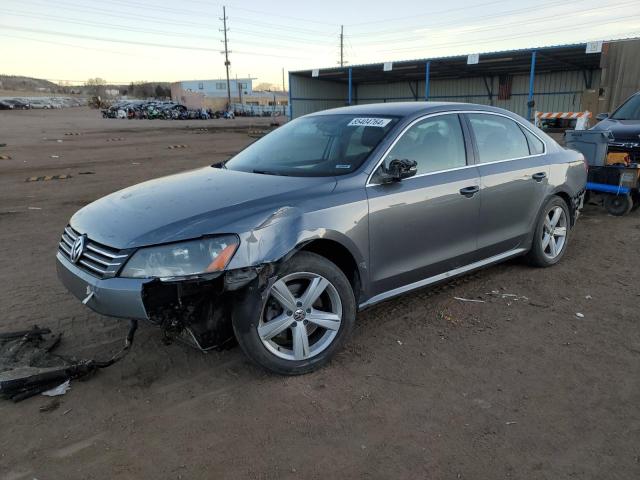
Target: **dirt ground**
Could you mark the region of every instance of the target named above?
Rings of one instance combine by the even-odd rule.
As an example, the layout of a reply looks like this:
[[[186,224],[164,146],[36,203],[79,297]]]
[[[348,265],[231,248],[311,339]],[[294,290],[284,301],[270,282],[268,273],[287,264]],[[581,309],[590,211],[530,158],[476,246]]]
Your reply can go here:
[[[162,345],[159,331],[143,324],[130,357],[86,382],[74,382],[58,408],[45,413],[38,410],[52,400],[41,396],[16,404],[0,401],[0,479],[94,479],[331,478],[526,479],[640,479],[640,290],[639,273],[640,215],[636,212],[622,218],[610,217],[599,207],[589,206],[579,220],[563,263],[549,269],[531,269],[517,260],[488,269],[449,288],[420,291],[361,312],[350,346],[324,369],[302,377],[286,378],[270,375],[248,363],[239,348],[205,355],[183,344]],[[52,111],[0,112],[0,155],[11,155],[11,160],[0,160],[0,309],[0,331],[27,328],[34,324],[64,332],[62,352],[85,356],[104,356],[120,348],[127,324],[94,314],[64,290],[55,275],[55,247],[69,218],[78,208],[112,191],[151,178],[208,164],[228,157],[251,140],[245,131],[229,131],[230,126],[248,126],[250,119],[180,122],[101,119],[96,111],[73,109]],[[67,174],[69,179],[25,183],[26,177]],[[485,303],[457,301],[454,297],[481,300]]]

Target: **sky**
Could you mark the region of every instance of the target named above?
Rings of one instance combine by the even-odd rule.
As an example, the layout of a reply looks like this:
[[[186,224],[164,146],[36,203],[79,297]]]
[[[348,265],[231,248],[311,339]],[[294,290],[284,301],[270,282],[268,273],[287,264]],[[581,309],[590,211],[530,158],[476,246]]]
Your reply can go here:
[[[640,0],[585,0],[579,3],[562,0],[515,1],[453,0],[436,2],[410,0],[324,1],[285,0],[279,1],[227,0],[226,11],[232,77],[256,77],[255,84],[265,82],[282,87],[282,71],[338,66],[340,56],[340,28],[344,24],[344,60],[347,65],[472,53],[640,36]],[[224,78],[225,74],[223,48],[222,3],[201,0],[0,0],[0,74],[21,75],[79,84],[95,76],[112,83]]]

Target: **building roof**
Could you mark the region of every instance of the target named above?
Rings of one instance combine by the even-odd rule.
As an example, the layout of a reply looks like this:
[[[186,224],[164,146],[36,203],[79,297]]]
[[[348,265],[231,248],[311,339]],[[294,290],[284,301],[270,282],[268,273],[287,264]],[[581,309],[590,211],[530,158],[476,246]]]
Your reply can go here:
[[[430,60],[430,79],[442,79],[472,77],[506,74],[522,74],[529,73],[531,64],[531,52],[536,50],[536,73],[572,70],[592,70],[600,67],[601,53],[586,54],[586,43],[480,53],[478,64],[467,65],[467,55],[462,55],[394,61],[392,71],[383,71],[384,62],[343,67],[333,67],[319,70],[319,79],[347,83],[349,67],[352,71],[352,82],[358,84],[388,82],[395,82],[405,80],[423,80],[425,76],[426,62]],[[298,76],[312,77],[313,69],[290,72]],[[603,44],[604,52],[608,44]]]

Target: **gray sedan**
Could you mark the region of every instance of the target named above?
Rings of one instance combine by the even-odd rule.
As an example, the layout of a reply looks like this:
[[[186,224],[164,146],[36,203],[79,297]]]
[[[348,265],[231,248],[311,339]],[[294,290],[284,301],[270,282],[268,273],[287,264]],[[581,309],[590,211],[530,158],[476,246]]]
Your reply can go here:
[[[89,307],[104,315],[149,321],[162,328],[166,337],[187,340],[202,350],[218,348],[236,339],[249,358],[266,368],[282,374],[302,374],[323,365],[343,346],[354,326],[358,311],[380,302],[516,256],[523,256],[535,267],[551,266],[562,259],[581,205],[586,179],[585,161],[579,153],[565,149],[521,117],[499,108],[469,104],[417,102],[354,106],[314,113],[290,122],[257,141],[225,163],[152,180],[106,196],[77,211],[64,231],[57,252],[58,275],[67,288]]]

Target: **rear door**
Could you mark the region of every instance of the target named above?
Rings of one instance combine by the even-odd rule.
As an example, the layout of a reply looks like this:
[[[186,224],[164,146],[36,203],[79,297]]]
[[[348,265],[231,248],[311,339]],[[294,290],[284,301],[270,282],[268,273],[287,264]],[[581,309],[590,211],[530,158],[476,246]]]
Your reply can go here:
[[[478,240],[478,252],[481,257],[486,258],[524,246],[546,194],[548,188],[549,164],[548,159],[544,152],[544,143],[524,126],[504,115],[489,113],[469,113],[465,115],[473,136],[480,177],[482,203],[481,207]]]
[[[377,295],[448,271],[474,261],[477,244],[477,231],[480,208],[479,189],[480,183],[478,169],[471,162],[471,144],[466,142],[462,120],[458,114],[450,113],[426,117],[415,122],[399,137],[386,155],[386,159],[410,159],[419,163],[416,176],[397,182],[381,184],[375,171],[366,187],[369,205],[370,259],[372,294]]]

